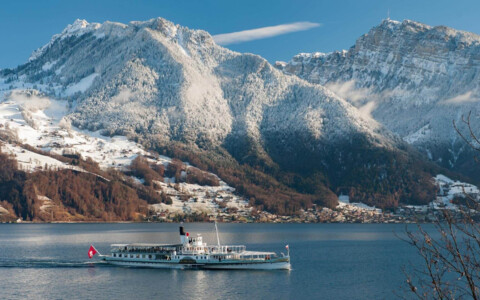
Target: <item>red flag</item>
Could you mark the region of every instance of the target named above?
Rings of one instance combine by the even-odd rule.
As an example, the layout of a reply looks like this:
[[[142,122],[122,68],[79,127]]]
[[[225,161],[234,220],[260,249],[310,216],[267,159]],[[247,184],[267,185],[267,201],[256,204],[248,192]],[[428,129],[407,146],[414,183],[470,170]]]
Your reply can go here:
[[[88,252],[88,257],[91,259],[94,255],[98,253],[98,251],[92,246],[94,245],[91,245]]]

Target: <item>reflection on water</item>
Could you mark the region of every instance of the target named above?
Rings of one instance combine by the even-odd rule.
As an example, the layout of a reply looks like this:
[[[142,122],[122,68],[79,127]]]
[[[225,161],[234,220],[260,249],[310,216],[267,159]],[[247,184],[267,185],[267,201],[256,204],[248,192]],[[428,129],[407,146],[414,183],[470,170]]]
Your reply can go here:
[[[114,267],[98,260],[89,260],[86,254],[90,244],[94,244],[101,253],[108,253],[110,243],[153,242],[178,242],[178,224],[21,224],[15,225],[1,224],[0,229],[0,283],[2,298],[145,298],[256,299],[261,298],[292,299],[315,298],[357,299],[388,298],[403,286],[404,278],[400,268],[409,262],[417,259],[414,251],[396,237],[394,233],[403,233],[404,225],[320,224],[219,224],[222,244],[246,244],[250,250],[285,252],[285,245],[290,244],[292,264],[292,271],[249,271],[245,270],[229,271],[146,269]],[[187,231],[193,234],[200,233],[208,243],[216,243],[213,224],[185,224]]]

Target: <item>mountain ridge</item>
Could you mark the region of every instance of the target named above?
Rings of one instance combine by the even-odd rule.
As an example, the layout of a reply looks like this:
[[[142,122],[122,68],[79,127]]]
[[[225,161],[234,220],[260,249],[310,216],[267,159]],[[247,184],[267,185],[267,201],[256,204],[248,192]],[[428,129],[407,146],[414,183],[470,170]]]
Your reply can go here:
[[[186,161],[196,161],[210,170],[218,171],[219,176],[249,198],[256,205],[285,213],[291,213],[315,204],[335,206],[336,194],[343,190],[351,195],[351,199],[385,207],[394,207],[400,202],[426,202],[436,189],[431,180],[438,170],[434,166],[427,164],[399,138],[369,116],[326,88],[282,73],[258,55],[237,53],[216,45],[208,33],[176,25],[162,18],[126,24],[107,22],[100,25],[92,25],[78,20],[39,51],[33,59],[15,69],[2,71],[5,82],[21,86],[22,82],[31,84],[51,97],[65,99],[69,102],[70,112],[66,119],[79,128],[93,131],[100,130],[107,135],[124,135],[160,152],[165,151],[172,157],[184,156]],[[426,192],[420,192],[420,186],[424,187]]]
[[[275,66],[286,73],[296,75],[310,82],[324,85],[345,98],[359,109],[365,112],[436,162],[443,166],[478,178],[478,170],[472,167],[472,151],[466,145],[452,126],[452,121],[456,122],[460,130],[467,130],[462,121],[462,116],[466,116],[472,110],[477,117],[480,90],[478,84],[480,69],[480,35],[457,30],[444,26],[431,26],[408,20],[402,22],[385,20],[379,25],[374,27],[366,34],[361,36],[350,49],[326,54],[322,53],[302,54],[297,55],[288,63],[278,62]],[[479,124],[473,123],[474,132],[480,132]]]

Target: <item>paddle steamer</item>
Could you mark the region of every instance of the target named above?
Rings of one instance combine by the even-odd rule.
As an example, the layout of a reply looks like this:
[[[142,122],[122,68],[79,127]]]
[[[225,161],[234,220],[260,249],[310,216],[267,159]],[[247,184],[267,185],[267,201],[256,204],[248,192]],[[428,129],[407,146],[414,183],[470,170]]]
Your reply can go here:
[[[121,266],[157,268],[175,268],[186,269],[190,268],[203,269],[259,269],[263,270],[290,269],[290,256],[288,244],[286,247],[288,253],[279,255],[273,252],[247,251],[245,245],[221,245],[219,237],[217,225],[215,222],[217,245],[208,245],[203,240],[200,234],[195,237],[191,237],[189,233],[185,231],[183,226],[179,227],[180,239],[180,243],[176,244],[145,244],[141,243],[129,244],[115,244],[111,245],[111,251],[110,255],[101,255],[92,245],[88,253],[90,258],[98,252],[102,259],[108,263]]]

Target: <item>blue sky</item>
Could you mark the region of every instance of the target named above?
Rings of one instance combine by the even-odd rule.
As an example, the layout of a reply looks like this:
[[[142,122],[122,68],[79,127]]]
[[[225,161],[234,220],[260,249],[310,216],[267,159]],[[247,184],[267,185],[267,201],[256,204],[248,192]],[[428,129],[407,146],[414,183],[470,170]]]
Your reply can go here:
[[[347,49],[354,44],[355,40],[386,17],[389,9],[391,18],[397,20],[410,19],[433,25],[444,25],[480,34],[480,1],[454,1],[438,0],[434,1],[408,0],[335,1],[239,0],[232,1],[226,0],[139,0],[135,1],[117,0],[75,0],[12,0],[3,2],[0,6],[0,68],[13,67],[26,61],[33,50],[48,42],[53,34],[61,32],[64,27],[78,18],[93,22],[103,22],[107,20],[126,23],[132,20],[145,20],[160,16],[190,28],[203,29],[214,35],[297,22],[308,22],[321,25],[306,30],[225,46],[233,50],[258,54],[273,62],[277,60],[288,60],[298,52],[329,51]]]

